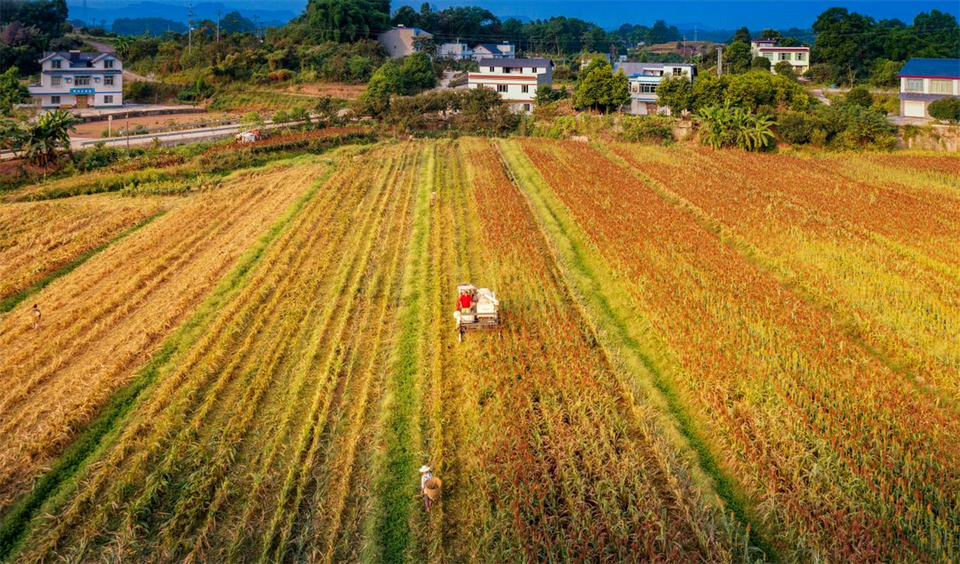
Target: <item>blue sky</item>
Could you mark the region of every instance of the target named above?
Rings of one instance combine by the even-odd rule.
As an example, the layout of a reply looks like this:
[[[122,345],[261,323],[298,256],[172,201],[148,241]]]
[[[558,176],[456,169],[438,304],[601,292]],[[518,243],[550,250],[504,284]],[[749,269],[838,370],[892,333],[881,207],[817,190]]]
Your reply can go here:
[[[778,28],[809,27],[820,13],[833,6],[841,6],[879,19],[898,18],[909,23],[917,13],[938,9],[960,17],[960,2],[932,0],[827,1],[817,0],[551,0],[487,0],[482,2],[466,0],[435,0],[430,3],[440,8],[452,5],[483,5],[502,18],[513,15],[535,19],[559,15],[582,18],[608,28],[618,26],[625,22],[648,25],[658,19],[664,19],[673,24],[697,24],[710,29],[731,29],[744,25],[753,28],[774,27]],[[418,0],[398,2],[394,0],[394,8],[406,4],[418,7],[422,3]]]
[[[960,1],[924,0],[827,0],[533,0],[430,0],[433,6],[439,8],[455,5],[480,5],[486,7],[500,17],[520,16],[532,19],[561,15],[582,18],[608,28],[614,28],[625,22],[648,25],[659,19],[666,19],[668,23],[688,27],[696,24],[705,29],[732,29],[745,25],[752,29],[802,27],[809,27],[819,13],[832,6],[842,6],[878,19],[895,17],[909,23],[917,13],[937,9],[960,17]],[[307,0],[193,0],[194,5],[206,2],[219,2],[230,7],[265,10],[287,10],[300,14]],[[121,9],[126,5],[147,1],[186,6],[189,0],[88,0],[89,7]],[[418,8],[423,0],[393,0],[393,9],[405,4]],[[69,0],[70,5],[80,4],[83,0]]]

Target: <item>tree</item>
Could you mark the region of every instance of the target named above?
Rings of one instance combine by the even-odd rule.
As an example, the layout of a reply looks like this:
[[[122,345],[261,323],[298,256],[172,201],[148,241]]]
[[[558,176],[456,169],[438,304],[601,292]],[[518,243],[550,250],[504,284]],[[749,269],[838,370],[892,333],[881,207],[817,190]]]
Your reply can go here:
[[[793,79],[797,78],[796,77],[796,73],[793,66],[790,62],[786,61],[779,61],[773,68],[774,72],[778,75]]]
[[[616,109],[629,101],[629,83],[626,76],[622,70],[615,75],[609,62],[604,57],[594,57],[586,68],[581,72],[581,79],[574,94],[574,104],[580,108],[589,108],[606,112]]]
[[[715,149],[731,146],[735,146],[748,151],[759,151],[771,146],[774,136],[771,128],[776,125],[770,116],[753,114],[740,107],[721,106],[710,106],[701,109],[698,115],[705,134],[702,138],[702,143],[709,145]]]
[[[232,11],[224,16],[220,22],[220,27],[222,35],[228,35],[236,33],[253,33],[256,29],[255,23],[246,18],[238,11]]]
[[[740,42],[746,43],[749,46],[752,38],[748,28],[745,26],[737,30],[732,38],[731,43]]]
[[[751,69],[755,70],[759,70],[770,71],[771,67],[771,63],[769,59],[765,57],[754,57],[751,63]]]
[[[666,77],[659,84],[656,90],[658,98],[659,104],[670,109],[672,115],[679,115],[684,111],[693,111],[694,87],[690,81],[683,77]]]
[[[862,74],[879,51],[877,45],[873,27],[875,22],[872,18],[856,13],[851,13],[845,8],[830,8],[819,15],[812,28],[817,35],[812,54],[813,62],[820,62],[830,65],[835,80],[845,80],[852,83]]]
[[[389,19],[389,0],[309,0],[303,18],[321,40],[328,40],[338,42],[352,42],[361,38],[370,37],[379,31],[386,29]]]
[[[776,30],[768,28],[766,28],[761,32],[760,37],[762,39],[776,40],[778,41],[782,39],[782,36],[780,32]]]
[[[870,83],[876,86],[883,87],[894,87],[899,85],[900,80],[898,75],[904,63],[897,61],[892,61],[884,59],[878,59],[874,64],[870,74]]]
[[[18,79],[19,69],[16,67],[10,67],[0,75],[0,115],[11,116],[14,105],[29,101],[30,97],[29,91],[25,86],[21,85]]]
[[[951,97],[933,101],[928,107],[928,113],[934,118],[943,121],[948,121],[955,124],[960,122],[960,99]]]
[[[390,109],[390,96],[403,93],[405,87],[403,77],[400,70],[400,66],[393,60],[389,60],[378,69],[372,76],[364,92],[359,100],[359,111],[376,116],[383,116]]]
[[[116,52],[117,56],[124,59],[129,52],[131,46],[135,39],[129,36],[119,36],[113,39],[113,46]]]
[[[873,104],[873,97],[867,88],[863,86],[859,86],[850,90],[846,95],[844,99],[845,103],[862,107],[867,108],[871,107]]]
[[[745,72],[750,69],[752,61],[752,55],[749,43],[738,41],[734,41],[724,52],[724,68],[731,73],[736,74]]]
[[[410,95],[415,94],[426,89],[433,88],[436,84],[436,78],[430,58],[425,53],[416,53],[404,58],[400,68],[402,80],[402,93]]]
[[[558,90],[554,89],[551,85],[546,84],[539,87],[537,90],[535,98],[537,105],[542,105],[554,102],[563,99],[568,98],[569,94],[565,87]]]
[[[44,167],[56,162],[61,151],[70,152],[70,144],[69,133],[75,129],[74,124],[75,119],[71,113],[63,110],[54,110],[40,115],[36,122],[27,128],[23,143],[23,147],[26,158],[34,164]]]

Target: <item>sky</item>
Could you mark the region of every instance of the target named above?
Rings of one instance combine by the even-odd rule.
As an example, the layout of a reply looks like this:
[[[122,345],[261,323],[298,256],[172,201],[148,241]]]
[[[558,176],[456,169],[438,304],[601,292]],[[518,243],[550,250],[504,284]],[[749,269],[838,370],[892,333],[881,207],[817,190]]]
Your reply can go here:
[[[851,0],[627,0],[430,0],[435,9],[456,5],[479,5],[487,8],[502,19],[512,16],[533,19],[562,15],[588,20],[611,30],[626,22],[650,25],[659,18],[684,29],[690,29],[695,24],[703,29],[730,30],[745,25],[752,29],[772,28],[785,29],[792,27],[809,28],[818,15],[829,7],[840,6],[880,19],[897,18],[909,23],[917,13],[938,9],[960,17],[960,0]],[[265,10],[288,10],[295,13],[301,13],[307,0],[193,0],[193,4],[208,2],[219,2],[230,7]],[[187,5],[190,0],[88,0],[89,6],[117,8],[142,1]],[[393,0],[393,9],[406,4],[418,9],[423,0]],[[83,0],[70,0],[70,4],[80,4]]]

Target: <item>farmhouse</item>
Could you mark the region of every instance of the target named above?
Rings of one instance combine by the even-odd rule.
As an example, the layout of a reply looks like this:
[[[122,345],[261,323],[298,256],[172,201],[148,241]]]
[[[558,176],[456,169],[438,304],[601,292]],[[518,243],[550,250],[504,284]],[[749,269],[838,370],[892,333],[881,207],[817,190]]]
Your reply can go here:
[[[475,45],[472,50],[472,57],[479,62],[483,59],[490,58],[496,59],[505,58],[514,58],[516,54],[515,47],[508,42],[505,41],[499,44],[485,43],[480,43]]]
[[[119,107],[123,105],[122,92],[122,63],[113,52],[88,53],[77,51],[61,52],[46,52],[40,62],[42,70],[39,83],[29,86],[29,91],[40,107],[47,108],[69,107],[77,109]]]
[[[456,60],[468,60],[473,58],[474,54],[473,50],[465,43],[461,42],[448,42],[440,45],[437,52],[439,57]]]
[[[920,118],[929,117],[928,107],[931,102],[948,97],[955,97],[960,98],[960,59],[933,59],[913,58],[906,63],[899,73],[900,83],[900,115],[907,117],[916,117]]]
[[[479,61],[479,72],[468,74],[468,88],[473,89],[481,87],[493,88],[501,94],[502,99],[516,111],[529,112],[535,103],[535,97],[540,86],[552,84],[552,61],[548,59],[500,59],[486,58]]]
[[[631,103],[629,113],[636,115],[645,115],[668,112],[668,108],[660,108],[658,102],[657,87],[664,77],[682,77],[693,82],[698,68],[695,64],[677,63],[615,63],[614,72],[621,70],[627,75],[630,86]]]
[[[421,43],[425,40],[433,39],[433,35],[419,28],[408,28],[404,26],[398,26],[377,35],[377,41],[383,45],[391,58],[401,58],[419,52],[422,47]]]
[[[790,63],[797,74],[802,74],[809,69],[810,61],[810,47],[786,47],[777,45],[777,40],[773,39],[757,39],[751,41],[751,50],[753,57],[762,57],[767,58],[770,62],[771,68],[771,72],[775,72],[772,68],[778,63],[784,61]]]

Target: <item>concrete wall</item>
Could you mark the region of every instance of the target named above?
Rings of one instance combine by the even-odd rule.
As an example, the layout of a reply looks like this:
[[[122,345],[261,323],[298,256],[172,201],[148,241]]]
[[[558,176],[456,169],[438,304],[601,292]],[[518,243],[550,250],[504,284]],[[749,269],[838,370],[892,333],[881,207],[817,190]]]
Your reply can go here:
[[[900,126],[898,135],[899,141],[897,145],[901,148],[932,150],[960,153],[960,125],[927,125],[919,128],[919,132],[907,126]]]

